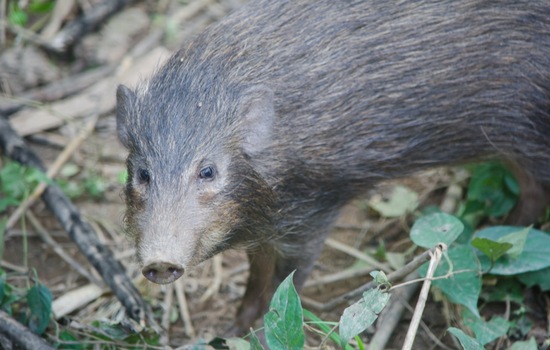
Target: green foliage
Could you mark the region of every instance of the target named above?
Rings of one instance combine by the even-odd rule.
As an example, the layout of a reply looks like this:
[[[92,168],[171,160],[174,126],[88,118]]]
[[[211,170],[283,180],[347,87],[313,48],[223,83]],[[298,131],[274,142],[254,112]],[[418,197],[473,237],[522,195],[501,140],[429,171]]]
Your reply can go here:
[[[517,201],[519,194],[519,185],[509,170],[500,163],[491,162],[477,165],[471,168],[472,174],[468,188],[466,205],[461,215],[465,217],[475,214],[480,215],[486,215],[494,217],[501,217],[510,211],[514,206]]]
[[[477,307],[478,300],[481,290],[481,277],[479,274],[479,264],[472,249],[466,246],[456,246],[449,248],[447,254],[447,259],[443,259],[437,268],[434,277],[449,276],[446,278],[433,280],[433,286],[439,288],[452,302],[463,305],[469,309],[474,315],[480,316]],[[427,264],[424,264],[420,270],[422,276],[426,276]]]
[[[28,327],[35,333],[39,335],[44,333],[49,323],[52,303],[52,295],[48,288],[40,283],[38,283],[29,289],[27,295],[28,307],[30,314],[28,320]]]
[[[481,345],[485,345],[507,334],[511,324],[503,318],[495,316],[490,321],[486,321],[473,314],[466,309],[463,309],[462,318],[465,325],[472,330],[475,335],[476,339]]]
[[[305,337],[303,329],[303,311],[298,294],[292,282],[294,273],[291,273],[280,285],[277,290],[272,299],[269,312],[264,316],[264,320],[266,341],[271,349],[278,349],[299,350],[303,348],[305,341]]]
[[[513,334],[518,337],[526,337],[532,326],[526,316],[521,283],[531,286],[537,285],[543,290],[550,290],[550,237],[547,233],[528,227],[493,226],[476,232],[475,225],[485,217],[497,217],[506,215],[516,202],[519,192],[517,183],[505,168],[495,162],[474,168],[466,201],[455,216],[443,213],[437,208],[426,209],[411,228],[411,239],[416,245],[428,249],[444,242],[449,247],[436,270],[432,285],[440,290],[449,301],[463,306],[462,318],[464,326],[469,328],[474,337],[457,328],[451,327],[447,331],[457,338],[464,349],[477,350],[508,334]],[[391,296],[380,287],[391,287],[386,275],[382,272],[374,271],[371,275],[379,286],[364,293],[362,298],[344,310],[337,327],[334,323],[321,320],[312,313],[301,308],[297,294],[291,283],[292,275],[279,287],[264,322],[267,342],[271,349],[297,349],[303,347],[303,316],[308,320],[307,325],[346,350],[365,348],[359,335],[374,322]],[[370,202],[369,206],[384,216],[393,217],[406,215],[416,208],[418,197],[405,188],[396,189],[388,202]],[[512,313],[510,320],[495,316],[488,320],[483,319],[478,308],[485,302],[504,302],[518,303],[520,312]],[[531,339],[527,342],[515,342],[513,349],[536,349],[536,343]],[[250,342],[241,349],[264,349],[253,333]],[[382,241],[377,251],[378,257],[386,259],[391,252],[387,252]],[[497,282],[483,288],[482,279],[489,279]],[[428,264],[419,269],[420,274],[425,276]],[[355,337],[356,345],[348,344]]]
[[[436,213],[419,218],[416,222],[415,222],[411,230],[410,237],[414,244],[429,249],[439,243],[443,243],[449,245],[456,240],[458,236],[462,233],[464,226],[460,220],[451,215],[443,213]]]
[[[92,170],[82,170],[75,164],[71,163],[67,163],[60,172],[59,176],[56,180],[56,182],[67,196],[72,199],[79,198],[87,195],[95,199],[101,199],[108,187],[108,182],[96,172]]]
[[[480,343],[480,342],[464,333],[463,331],[457,328],[451,327],[448,329],[449,333],[453,334],[459,341],[462,346],[465,350],[484,350],[484,348]]]
[[[388,293],[379,289],[371,289],[363,293],[363,297],[358,301],[345,309],[340,319],[339,325],[341,341],[341,346],[343,347],[347,344],[349,340],[365,330],[374,323],[378,316],[389,300],[390,296]]]
[[[324,321],[308,310],[304,310],[304,318],[309,321],[306,322],[308,326],[313,327],[313,326],[318,328],[320,332],[319,333],[327,335],[335,344],[342,344],[342,339],[338,333],[332,331],[333,326],[337,324],[334,322],[330,322]],[[346,343],[345,350],[353,350],[353,347]],[[360,344],[360,339],[356,338]]]
[[[508,350],[536,350],[538,349],[537,344],[534,337],[532,337],[527,341],[520,341],[513,344]]]
[[[25,26],[29,21],[29,17],[36,15],[44,14],[48,13],[52,11],[55,5],[55,0],[32,0],[27,3],[26,7],[22,8],[19,1],[8,1],[8,9],[7,14],[8,20],[11,24],[21,26]]]
[[[478,250],[489,258],[492,264],[501,257],[508,251],[513,247],[513,244],[506,242],[497,242],[486,238],[482,238],[476,237],[478,238],[473,239],[471,243],[473,247],[478,249]]]
[[[506,226],[494,226],[477,232],[476,237],[488,239],[497,242],[501,243],[505,241],[513,245],[511,249],[492,264],[490,258],[483,254],[477,254],[483,270],[490,270],[490,274],[509,276],[534,271],[542,270],[550,266],[550,235],[544,232],[531,228],[522,228]],[[508,253],[513,251],[513,254]]]
[[[39,183],[50,183],[50,181],[44,173],[37,169],[24,166],[17,162],[9,161],[0,169],[0,212],[4,210],[8,207],[17,205],[27,198],[34,189]]]
[[[48,288],[37,280],[31,288],[18,288],[7,282],[7,274],[2,270],[0,270],[0,309],[21,322],[37,335],[42,335],[46,330],[50,321],[52,302],[52,295]]]
[[[57,336],[58,342],[54,345],[60,349],[84,349],[95,348],[105,350],[128,349],[147,349],[147,346],[160,346],[160,336],[156,333],[148,329],[138,332],[119,323],[103,321],[94,321],[90,326],[81,325],[79,331],[75,332],[71,329],[62,329]]]

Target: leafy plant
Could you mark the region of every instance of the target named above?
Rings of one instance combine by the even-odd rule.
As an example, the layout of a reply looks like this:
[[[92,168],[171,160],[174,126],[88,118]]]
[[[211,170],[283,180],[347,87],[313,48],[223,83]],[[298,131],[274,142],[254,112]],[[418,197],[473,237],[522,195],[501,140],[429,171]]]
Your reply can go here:
[[[58,178],[56,178],[56,182],[67,196],[72,199],[81,197],[87,195],[95,199],[101,199],[107,189],[108,184],[104,177],[92,170],[86,170],[82,171],[76,164],[68,163],[62,168]]]
[[[37,169],[24,166],[17,162],[9,161],[0,169],[0,212],[5,210],[7,207],[17,205],[27,197],[40,182],[49,183],[50,181],[44,173]]]
[[[510,171],[502,164],[498,162],[489,162],[468,167],[472,174],[468,188],[466,201],[458,216],[473,226],[477,226],[479,219],[486,216],[495,217],[501,217],[507,214],[514,206],[517,202],[519,195],[519,184]]]
[[[0,309],[12,316],[26,326],[32,331],[38,335],[43,335],[50,321],[52,301],[52,295],[48,288],[41,283],[34,276],[34,286],[27,288],[19,288],[7,282],[7,274],[2,270],[0,270]]]
[[[31,0],[25,7],[21,7],[19,1],[9,1],[8,4],[9,4],[7,14],[8,19],[11,24],[21,26],[25,26],[28,22],[31,15],[43,14],[52,11],[55,5],[55,0]]]

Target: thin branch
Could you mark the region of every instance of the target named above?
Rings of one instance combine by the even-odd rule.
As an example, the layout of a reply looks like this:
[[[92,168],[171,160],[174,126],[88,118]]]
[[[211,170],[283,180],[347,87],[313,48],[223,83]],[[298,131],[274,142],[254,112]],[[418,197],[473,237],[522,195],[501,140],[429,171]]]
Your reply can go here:
[[[429,266],[426,274],[426,278],[424,281],[411,322],[402,348],[404,350],[411,350],[418,329],[428,296],[433,276],[440,261],[442,254],[446,249],[446,245],[440,243],[435,249],[435,250],[431,257]]]
[[[46,171],[46,176],[51,179],[59,172],[62,167],[85,139],[89,136],[94,129],[98,119],[96,115],[93,119],[88,122],[78,135],[59,155],[52,166]],[[6,229],[11,229],[20,217],[30,205],[39,198],[47,187],[47,183],[40,183],[29,197],[22,203],[19,206],[9,218],[6,224]]]
[[[161,333],[160,328],[152,317],[148,306],[144,301],[136,288],[126,274],[124,267],[114,257],[111,251],[99,242],[96,234],[88,223],[82,217],[78,210],[57,185],[49,184],[42,195],[42,199],[83,254],[99,273],[126,309],[127,316],[143,326],[146,321]],[[38,156],[30,150],[21,137],[16,134],[7,120],[0,116],[0,148],[5,155],[25,165],[34,167],[44,171],[44,166]]]
[[[36,335],[27,328],[15,320],[3,311],[0,311],[0,332],[21,348],[31,350],[53,350],[54,348],[48,345],[46,341]]]

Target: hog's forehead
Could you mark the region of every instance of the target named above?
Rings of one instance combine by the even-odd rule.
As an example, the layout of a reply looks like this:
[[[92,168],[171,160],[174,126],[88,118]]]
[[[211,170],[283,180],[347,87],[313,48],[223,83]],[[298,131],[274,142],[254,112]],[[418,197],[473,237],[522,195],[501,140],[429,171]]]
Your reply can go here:
[[[229,121],[231,113],[222,109],[218,104],[203,98],[197,93],[194,98],[193,93],[183,94],[177,97],[169,88],[163,91],[154,91],[150,90],[138,94],[138,103],[132,125],[133,135],[138,152],[152,165],[160,167],[188,166],[193,162],[208,157],[213,153],[225,147],[234,136],[232,123]]]

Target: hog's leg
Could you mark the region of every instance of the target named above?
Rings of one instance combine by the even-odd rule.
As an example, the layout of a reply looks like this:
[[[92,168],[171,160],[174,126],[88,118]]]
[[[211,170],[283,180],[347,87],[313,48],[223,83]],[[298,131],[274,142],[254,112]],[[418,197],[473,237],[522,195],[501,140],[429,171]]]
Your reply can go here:
[[[245,292],[239,308],[237,312],[235,323],[228,333],[232,335],[243,335],[248,333],[254,322],[264,314],[268,309],[269,303],[274,290],[272,285],[276,258],[275,253],[271,247],[262,247],[262,248],[247,252],[250,264],[249,271],[249,275]]]
[[[550,184],[543,184],[520,166],[515,164],[511,164],[511,169],[519,184],[520,190],[520,195],[517,203],[515,207],[509,215],[506,220],[508,223],[518,225],[529,225],[535,223],[540,216],[550,204]]]
[[[313,267],[314,263],[322,249],[326,234],[318,234],[315,240],[301,243],[297,242],[293,242],[292,252],[282,252],[273,248],[266,247],[262,249],[249,252],[248,255],[250,262],[250,272],[246,290],[241,305],[238,310],[235,325],[232,330],[237,334],[246,334],[253,325],[255,321],[263,316],[268,310],[269,304],[275,291],[280,284],[289,274],[295,270],[294,279],[294,284],[297,290],[300,291]]]

